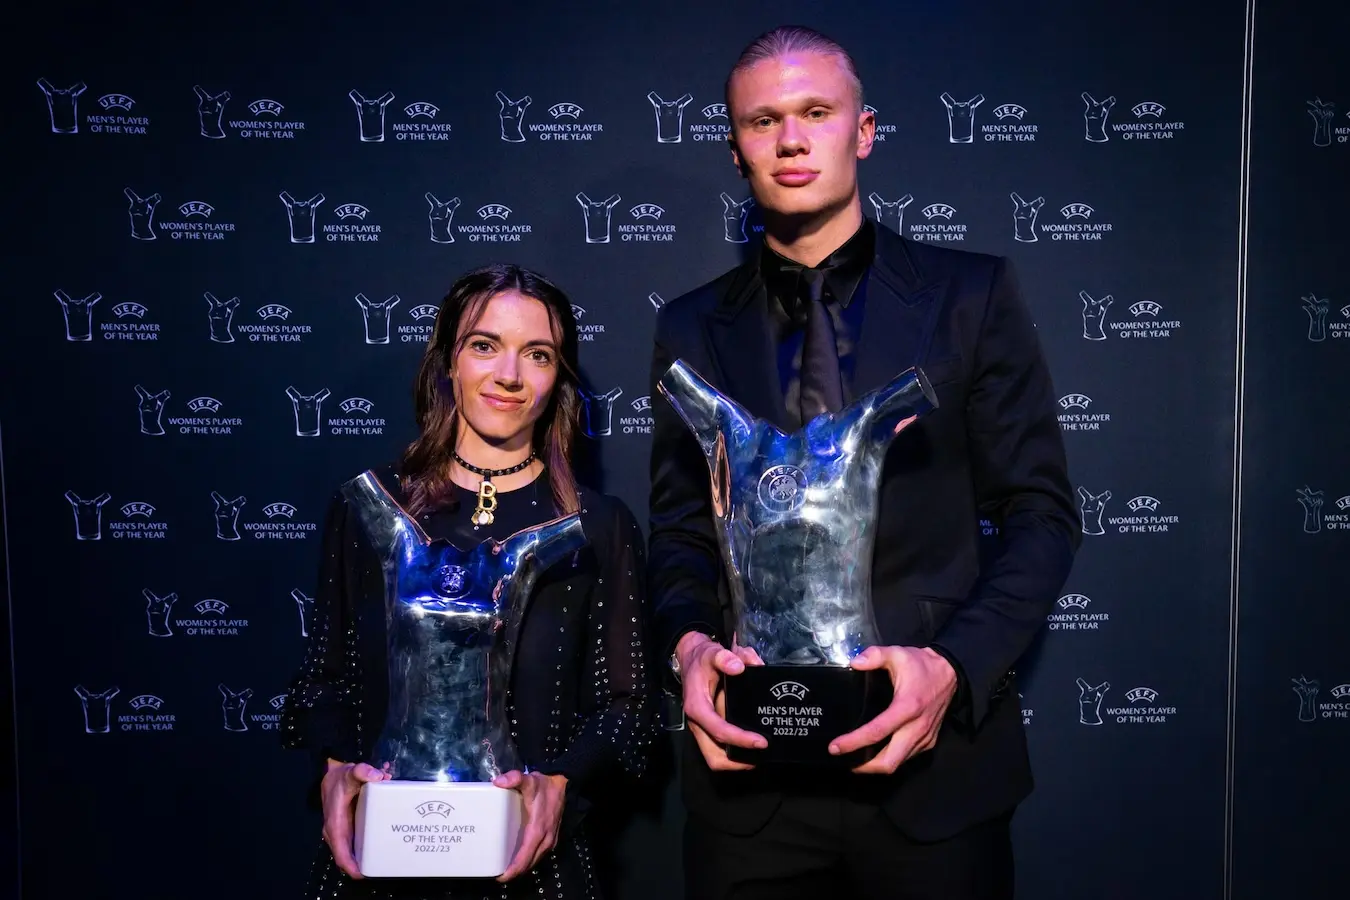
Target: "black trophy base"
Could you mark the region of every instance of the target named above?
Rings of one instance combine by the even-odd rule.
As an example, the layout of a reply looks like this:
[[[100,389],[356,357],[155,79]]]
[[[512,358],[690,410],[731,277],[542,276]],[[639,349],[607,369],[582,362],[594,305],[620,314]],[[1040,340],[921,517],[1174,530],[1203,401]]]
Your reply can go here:
[[[747,665],[740,674],[722,678],[726,720],[739,728],[762,735],[767,741],[767,749],[753,749],[730,746],[726,748],[730,760],[757,766],[788,765],[833,768],[854,768],[872,759],[884,745],[884,741],[848,754],[830,755],[829,742],[865,724],[885,710],[893,698],[893,687],[887,670],[860,671],[838,666]]]

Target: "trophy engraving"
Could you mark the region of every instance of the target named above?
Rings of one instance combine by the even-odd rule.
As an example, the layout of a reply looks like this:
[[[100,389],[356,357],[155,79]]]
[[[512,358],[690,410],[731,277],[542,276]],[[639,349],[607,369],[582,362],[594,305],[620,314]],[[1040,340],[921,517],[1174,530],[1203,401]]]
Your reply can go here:
[[[883,710],[893,693],[885,672],[856,672],[847,666],[865,647],[881,643],[871,607],[871,568],[881,473],[886,452],[897,434],[937,406],[937,398],[921,369],[912,368],[835,413],[821,414],[790,435],[753,416],[678,359],[658,381],[658,387],[693,433],[710,467],[714,521],[729,589],[736,645],[754,650],[764,666],[747,666],[743,674],[724,679],[727,721],[768,738],[768,750],[727,749],[733,760],[834,763],[824,750],[829,740],[856,727]],[[838,763],[857,765],[857,753]]]
[[[515,848],[520,825],[520,795],[490,784],[500,773],[524,767],[510,735],[507,692],[524,615],[539,574],[586,544],[579,516],[570,515],[515,533],[501,542],[488,540],[467,551],[428,537],[414,518],[406,513],[369,470],[343,485],[342,491],[380,559],[384,575],[389,679],[388,712],[371,758],[372,766],[388,765],[391,781],[364,784],[357,802],[356,854],[363,874],[377,876],[484,876],[501,874]],[[429,855],[400,840],[400,826],[421,821],[431,808],[454,818],[457,825],[442,825],[454,845]]]

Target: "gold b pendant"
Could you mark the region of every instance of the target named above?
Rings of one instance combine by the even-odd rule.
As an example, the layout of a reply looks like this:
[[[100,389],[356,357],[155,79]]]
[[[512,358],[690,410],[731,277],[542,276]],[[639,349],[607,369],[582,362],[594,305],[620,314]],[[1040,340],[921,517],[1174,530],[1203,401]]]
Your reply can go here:
[[[496,508],[497,504],[495,497],[496,490],[494,485],[489,481],[485,479],[480,484],[477,495],[478,499],[477,505],[473,513],[472,521],[478,525],[488,525],[493,523],[494,519],[493,512]]]

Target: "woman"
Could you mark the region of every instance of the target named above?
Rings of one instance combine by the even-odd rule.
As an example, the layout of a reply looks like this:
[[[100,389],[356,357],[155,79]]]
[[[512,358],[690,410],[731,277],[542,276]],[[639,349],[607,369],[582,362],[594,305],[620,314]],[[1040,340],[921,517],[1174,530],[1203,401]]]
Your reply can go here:
[[[542,276],[512,265],[493,265],[461,276],[444,299],[415,383],[416,418],[421,432],[395,464],[374,470],[381,483],[432,539],[444,538],[462,550],[571,513],[580,513],[587,547],[541,573],[521,627],[509,705],[514,741],[527,770],[503,773],[494,784],[521,792],[527,826],[519,850],[499,879],[362,879],[353,859],[352,836],[355,800],[363,783],[388,777],[370,761],[389,706],[384,581],[379,559],[341,492],[328,511],[313,631],[303,668],[291,685],[282,722],[284,744],[313,754],[324,820],[323,843],[312,871],[308,897],[486,898],[591,898],[598,893],[582,818],[588,791],[619,774],[640,775],[656,729],[643,651],[643,537],[624,502],[578,486],[570,462],[580,423],[576,325],[568,298]]]

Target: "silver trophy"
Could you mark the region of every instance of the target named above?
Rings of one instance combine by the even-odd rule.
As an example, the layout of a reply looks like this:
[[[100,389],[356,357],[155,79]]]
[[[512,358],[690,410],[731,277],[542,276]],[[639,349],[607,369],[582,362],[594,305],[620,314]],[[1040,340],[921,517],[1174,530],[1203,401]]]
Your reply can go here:
[[[696,437],[710,467],[713,515],[730,594],[736,646],[753,650],[761,663],[723,680],[727,721],[767,737],[766,750],[727,747],[729,757],[742,762],[856,765],[875,754],[877,747],[834,758],[827,753],[828,742],[873,718],[889,704],[894,691],[885,671],[860,672],[849,668],[850,661],[867,647],[881,643],[871,605],[871,574],[879,489],[885,455],[895,435],[939,404],[922,370],[913,367],[838,412],[821,414],[790,435],[753,416],[678,359],[658,380],[658,387]]]
[[[354,849],[362,874],[375,877],[493,877],[504,872],[517,846],[522,823],[520,793],[492,785],[494,777],[523,766],[510,734],[507,694],[522,622],[538,574],[586,544],[579,516],[572,514],[463,551],[444,540],[432,540],[369,470],[341,487],[379,558],[384,572],[389,682],[388,712],[370,763],[378,768],[387,764],[390,780],[364,784],[357,800]]]

